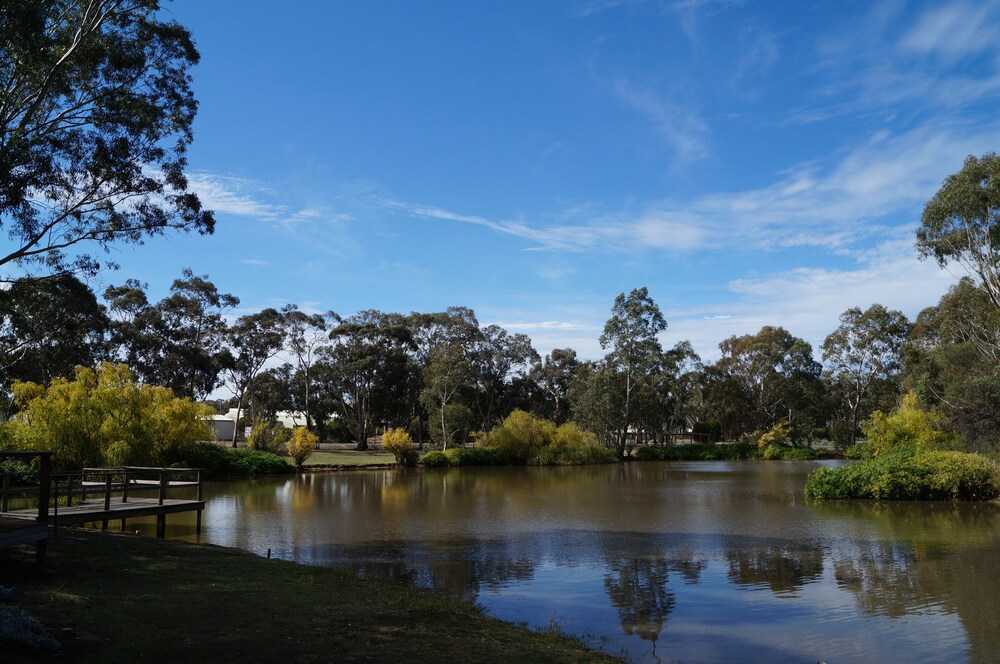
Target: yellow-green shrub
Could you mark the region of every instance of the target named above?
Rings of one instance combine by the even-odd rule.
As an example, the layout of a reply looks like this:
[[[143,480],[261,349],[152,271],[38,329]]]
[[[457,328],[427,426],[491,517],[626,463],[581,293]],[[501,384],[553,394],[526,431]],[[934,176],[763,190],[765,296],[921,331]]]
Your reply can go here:
[[[940,415],[920,409],[915,393],[911,392],[904,396],[899,407],[893,413],[888,415],[881,411],[877,411],[861,426],[874,456],[880,455],[892,449],[902,447],[912,447],[920,449],[948,449],[956,444],[955,436],[940,429]]]
[[[53,451],[55,466],[66,469],[105,465],[148,465],[175,462],[186,447],[197,441],[210,438],[211,432],[205,419],[214,412],[210,406],[175,397],[169,388],[137,384],[131,372],[122,364],[104,363],[95,370],[78,366],[74,380],[55,379],[48,388],[34,383],[16,383],[11,387],[20,413],[7,425],[15,448]]]
[[[296,427],[292,432],[286,445],[287,453],[293,460],[297,467],[301,468],[308,457],[315,451],[318,440],[318,436],[310,431],[305,427]]]
[[[394,456],[397,463],[403,463],[413,450],[413,443],[412,438],[408,432],[402,428],[393,428],[386,431],[382,437],[382,448],[387,451],[391,452]]]

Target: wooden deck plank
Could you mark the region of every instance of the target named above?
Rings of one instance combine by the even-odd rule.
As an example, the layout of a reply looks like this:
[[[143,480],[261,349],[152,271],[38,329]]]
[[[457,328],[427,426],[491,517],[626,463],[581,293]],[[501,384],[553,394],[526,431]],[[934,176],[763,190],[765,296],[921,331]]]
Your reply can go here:
[[[109,509],[105,511],[103,502],[89,502],[68,507],[62,506],[57,510],[52,510],[49,515],[49,523],[58,526],[117,519],[170,514],[182,512],[204,510],[205,501],[174,499],[165,499],[161,505],[157,499],[130,497],[128,502],[112,502]],[[11,519],[26,520],[37,518],[36,510],[14,510],[3,514]]]

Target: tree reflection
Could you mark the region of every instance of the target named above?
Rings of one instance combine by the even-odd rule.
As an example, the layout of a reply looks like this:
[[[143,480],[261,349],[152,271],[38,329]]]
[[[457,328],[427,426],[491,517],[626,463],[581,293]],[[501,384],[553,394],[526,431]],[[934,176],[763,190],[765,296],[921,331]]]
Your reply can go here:
[[[605,576],[604,583],[612,604],[618,611],[622,628],[627,635],[635,634],[645,640],[656,641],[676,603],[676,597],[667,587],[670,565],[665,558],[620,558],[607,561],[609,571]]]
[[[805,584],[820,578],[823,571],[823,553],[821,547],[817,545],[801,549],[795,548],[790,543],[761,541],[753,547],[730,548],[725,552],[729,567],[729,580],[738,585],[749,585],[768,588],[777,596],[794,596]]]

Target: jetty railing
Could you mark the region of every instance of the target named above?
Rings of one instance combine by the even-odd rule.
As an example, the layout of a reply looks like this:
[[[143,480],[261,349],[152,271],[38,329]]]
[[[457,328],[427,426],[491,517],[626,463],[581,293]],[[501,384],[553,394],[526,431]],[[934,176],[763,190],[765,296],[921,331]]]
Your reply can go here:
[[[34,511],[28,510],[24,519],[3,518],[3,513],[8,511],[10,494],[16,490],[23,490],[25,487],[13,486],[12,472],[0,472],[0,548],[4,548],[33,542],[35,546],[36,562],[40,567],[44,565],[46,556],[49,518],[49,492],[51,476],[51,452],[35,451],[0,451],[0,458],[12,458],[18,460],[30,461],[37,458],[39,483],[37,487],[31,487],[37,495],[36,507]]]
[[[51,503],[51,521],[54,527],[62,524],[101,521],[103,530],[107,530],[110,518],[121,519],[123,532],[126,518],[130,516],[157,516],[157,537],[165,537],[165,517],[168,512],[197,511],[196,532],[200,533],[202,512],[204,506],[202,469],[128,466],[105,468],[85,468],[80,471],[51,473],[48,481],[39,484],[46,489],[45,504]],[[25,493],[34,490],[21,488],[12,490],[5,485],[0,496],[3,512],[7,512],[8,496],[14,493]],[[195,489],[196,499],[176,499],[176,489]],[[23,518],[24,510],[18,510],[17,515]],[[154,491],[156,498],[147,497]]]

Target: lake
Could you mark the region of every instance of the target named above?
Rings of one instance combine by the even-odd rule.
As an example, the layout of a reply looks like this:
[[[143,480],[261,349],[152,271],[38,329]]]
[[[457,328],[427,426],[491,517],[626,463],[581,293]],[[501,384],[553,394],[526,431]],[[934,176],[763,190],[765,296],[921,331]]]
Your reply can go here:
[[[543,468],[402,469],[315,474],[289,478],[207,484],[203,533],[196,537],[193,517],[170,516],[168,536],[219,544],[312,565],[335,566],[411,584],[473,601],[498,618],[577,635],[595,648],[639,662],[872,662],[994,662],[1000,658],[1000,510],[994,504],[807,502],[801,492],[808,472],[828,462],[648,462],[619,465]]]

